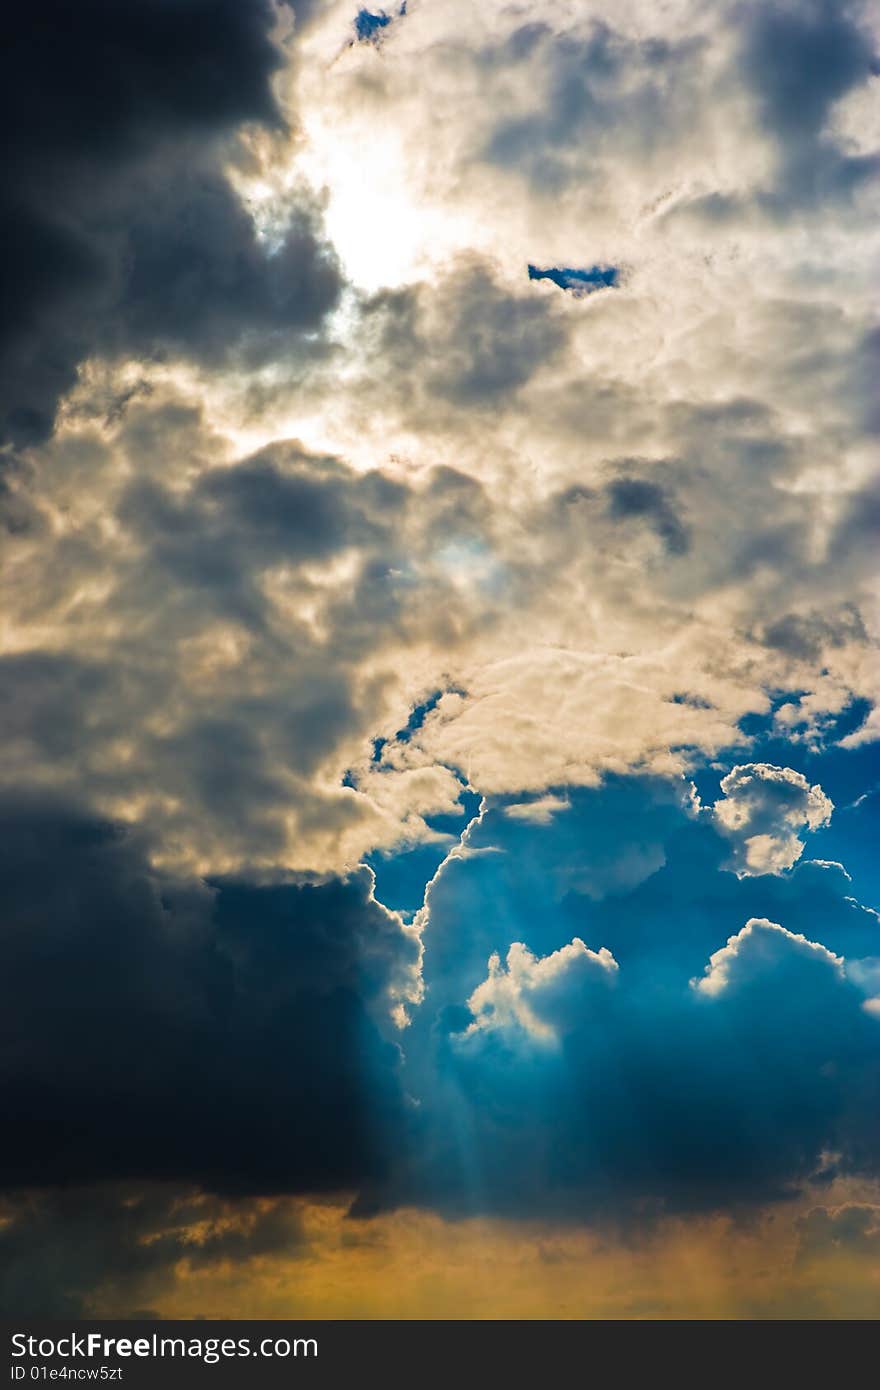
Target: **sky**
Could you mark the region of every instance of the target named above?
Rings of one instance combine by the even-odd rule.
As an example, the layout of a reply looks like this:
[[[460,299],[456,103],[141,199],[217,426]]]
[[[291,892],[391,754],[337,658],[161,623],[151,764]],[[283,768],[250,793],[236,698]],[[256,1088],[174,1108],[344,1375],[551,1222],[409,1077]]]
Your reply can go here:
[[[878,709],[880,24],[860,0],[533,0],[417,0],[372,11],[336,0],[48,0],[12,14],[0,88],[9,146],[0,185],[5,238],[0,366],[0,902],[0,1302],[17,1314],[296,1317],[874,1317],[880,1315],[880,715]]]

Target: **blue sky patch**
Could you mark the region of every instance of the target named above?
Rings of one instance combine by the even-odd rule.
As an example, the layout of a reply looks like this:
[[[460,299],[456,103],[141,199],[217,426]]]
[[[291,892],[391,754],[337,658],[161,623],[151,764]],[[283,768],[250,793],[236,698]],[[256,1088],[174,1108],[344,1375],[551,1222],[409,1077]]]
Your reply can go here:
[[[595,265],[589,268],[551,267],[542,269],[530,263],[528,267],[529,280],[549,280],[562,289],[571,292],[576,296],[582,296],[607,288],[618,287],[620,273],[618,267],[606,267]]]

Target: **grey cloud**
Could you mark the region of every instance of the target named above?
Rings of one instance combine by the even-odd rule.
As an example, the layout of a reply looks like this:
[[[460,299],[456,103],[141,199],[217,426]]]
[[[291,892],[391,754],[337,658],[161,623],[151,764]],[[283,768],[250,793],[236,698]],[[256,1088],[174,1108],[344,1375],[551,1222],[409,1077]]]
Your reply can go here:
[[[530,26],[519,30],[496,51],[489,51],[482,59],[491,67],[504,60],[516,64],[527,58],[537,70],[544,92],[532,112],[505,117],[495,125],[482,153],[489,163],[519,170],[538,188],[549,191],[563,187],[576,177],[589,178],[602,159],[618,156],[635,148],[648,156],[671,138],[684,116],[691,71],[701,43],[698,38],[675,44],[660,38],[635,40],[602,22],[594,22],[589,35],[551,34],[546,27]]]
[[[849,604],[826,615],[814,609],[804,613],[788,612],[770,620],[756,634],[764,642],[802,661],[818,662],[826,646],[839,647],[848,642],[867,643],[868,636],[862,616],[855,605]]]
[[[74,7],[52,1],[35,12],[18,8],[6,36],[1,87],[6,132],[13,132],[0,193],[7,236],[3,283],[6,310],[0,353],[0,406],[3,435],[28,444],[50,434],[59,398],[74,384],[79,363],[97,353],[177,353],[214,361],[243,351],[265,353],[259,334],[289,335],[316,330],[339,296],[340,270],[322,238],[317,213],[305,198],[276,252],[268,255],[222,174],[224,163],[236,155],[235,133],[249,121],[279,133],[284,125],[270,85],[283,57],[269,35],[277,14],[268,0],[242,6],[227,0],[188,0],[171,8],[157,0],[122,10],[88,0]]]
[[[333,457],[312,455],[293,442],[279,443],[233,465],[212,466],[212,439],[195,414],[149,398],[129,404],[112,447],[83,433],[76,449],[62,440],[41,461],[74,508],[95,506],[82,484],[105,492],[110,535],[93,517],[34,543],[24,538],[15,590],[19,619],[58,622],[61,639],[53,651],[34,649],[3,658],[7,778],[26,777],[48,785],[84,788],[114,812],[134,797],[164,843],[224,865],[284,866],[292,853],[301,868],[348,860],[369,848],[370,836],[395,837],[394,816],[341,784],[343,770],[354,763],[398,702],[409,700],[407,669],[396,653],[420,646],[429,632],[452,647],[491,619],[493,598],[459,589],[457,569],[470,546],[492,553],[491,510],[479,484],[447,466],[428,471],[416,484],[378,471],[359,473]],[[196,460],[200,466],[184,481],[175,475]],[[118,464],[131,451],[136,467],[130,472]]]
[[[797,1221],[798,1241],[796,1260],[801,1264],[808,1265],[831,1254],[876,1260],[880,1252],[880,1210],[875,1206],[853,1202],[837,1208],[815,1207]]]
[[[848,569],[873,567],[880,530],[880,480],[873,479],[842,498],[840,512],[831,537],[830,552],[833,562]]]
[[[798,0],[794,3],[758,6],[749,14],[741,57],[743,76],[756,95],[763,124],[779,146],[783,164],[780,185],[770,200],[783,207],[831,196],[844,197],[880,169],[880,155],[856,156],[849,154],[828,135],[825,128],[834,103],[868,80],[876,70],[876,48],[857,5],[833,3],[829,0]]]
[[[733,5],[729,27],[738,44],[734,68],[726,77],[729,91],[743,86],[752,97],[759,129],[773,144],[777,165],[771,177],[755,183],[748,192],[711,192],[684,199],[669,210],[669,217],[693,216],[716,228],[762,218],[785,221],[795,215],[818,214],[831,203],[847,205],[880,173],[880,151],[855,152],[829,128],[836,104],[877,77],[877,51],[865,7],[857,3],[836,3],[832,0],[775,0],[770,5]]]
[[[640,518],[646,520],[657,532],[670,554],[681,555],[688,550],[688,531],[663,488],[647,478],[617,478],[607,485],[608,513],[613,520],[624,521],[630,518]]]
[[[110,1184],[8,1195],[0,1199],[0,1300],[7,1316],[87,1318],[99,1291],[109,1294],[122,1316],[143,1316],[140,1301],[154,1290],[165,1292],[179,1262],[194,1272],[232,1259],[240,1264],[265,1254],[299,1255],[305,1244],[296,1209],[290,1203],[238,1200],[233,1203],[174,1186]]]
[[[322,238],[318,209],[305,202],[294,213],[279,246],[268,248],[258,242],[250,216],[220,174],[184,163],[176,170],[161,169],[132,185],[127,206],[117,203],[111,211],[122,232],[111,231],[106,244],[116,267],[111,321],[97,330],[95,347],[107,351],[128,351],[135,354],[180,353],[209,363],[239,358],[252,366],[283,355],[294,347],[297,335],[316,330],[340,297],[341,272],[333,251]]]
[[[474,257],[465,257],[448,268],[437,282],[401,291],[384,292],[364,302],[365,324],[394,373],[398,391],[421,383],[428,394],[461,409],[479,407],[493,408],[524,386],[540,369],[551,363],[567,341],[566,327],[547,302],[528,293],[512,294],[496,281],[490,266]]]
[[[820,0],[796,0],[792,3],[756,7],[752,12],[743,51],[744,72],[760,99],[763,116],[771,132],[784,140],[815,139],[821,132],[832,104],[871,74],[876,52],[866,30],[859,25],[857,5]]]

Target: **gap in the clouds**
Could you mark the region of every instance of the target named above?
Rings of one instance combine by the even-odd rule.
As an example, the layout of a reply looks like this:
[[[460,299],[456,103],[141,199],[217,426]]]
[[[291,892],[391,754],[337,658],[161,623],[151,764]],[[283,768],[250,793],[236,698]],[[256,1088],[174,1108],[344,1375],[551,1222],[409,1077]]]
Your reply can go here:
[[[589,268],[556,267],[540,268],[530,263],[528,267],[528,276],[530,280],[549,280],[563,290],[569,291],[576,297],[584,296],[606,288],[616,288],[619,284],[619,271],[617,267],[595,265]]]
[[[408,743],[414,734],[423,727],[426,718],[438,705],[444,694],[457,694],[463,696],[467,693],[458,687],[452,686],[434,690],[425,700],[414,706],[405,724],[389,737],[378,736],[372,740],[370,763],[376,766],[381,765],[386,748],[403,743]],[[357,775],[351,767],[345,771],[342,777],[342,786],[356,790],[358,786]],[[466,780],[456,771],[456,775],[466,786]]]
[[[405,16],[407,11],[406,0],[402,1],[396,15],[390,15],[384,10],[372,12],[365,8],[361,8],[357,13],[354,22],[356,41],[360,43],[370,43],[377,46],[381,41],[382,31],[392,24],[394,18]]]
[[[460,795],[461,812],[425,817],[426,823],[431,830],[442,836],[441,840],[406,848],[387,851],[375,851],[365,856],[364,861],[376,875],[375,896],[385,906],[410,918],[422,906],[427,885],[465,828],[479,812],[481,796],[464,786]]]
[[[462,692],[450,692],[443,688],[438,688],[423,701],[413,708],[405,725],[394,733],[391,739],[379,737],[373,740],[372,762],[376,764],[381,763],[384,750],[389,744],[409,742],[415,732],[422,728],[426,718],[437,706],[445,693],[464,693]]]
[[[459,799],[460,810],[450,813],[424,816],[425,825],[437,838],[429,842],[372,851],[361,861],[373,871],[376,881],[375,896],[385,906],[410,918],[423,904],[425,889],[452,846],[479,811],[481,796],[470,787],[468,780],[458,767],[448,768],[461,784]],[[389,737],[379,736],[373,739],[370,761],[373,768],[383,774],[390,769],[383,765],[386,750],[409,743],[446,693],[466,694],[459,686],[437,688],[412,708],[406,722]],[[342,785],[356,790],[359,785],[357,773],[351,768],[343,774]]]

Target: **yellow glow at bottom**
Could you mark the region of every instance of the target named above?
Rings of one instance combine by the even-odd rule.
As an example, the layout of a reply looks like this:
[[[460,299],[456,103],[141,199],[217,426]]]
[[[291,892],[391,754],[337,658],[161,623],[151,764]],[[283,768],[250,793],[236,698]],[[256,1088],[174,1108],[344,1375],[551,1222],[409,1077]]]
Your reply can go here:
[[[155,1276],[151,1287],[140,1289],[141,1303],[165,1317],[401,1319],[578,1319],[796,1317],[876,1317],[880,1312],[880,1266],[862,1252],[835,1248],[798,1259],[798,1222],[804,1207],[778,1207],[740,1224],[727,1217],[693,1217],[660,1221],[649,1236],[628,1237],[529,1223],[485,1219],[452,1221],[421,1212],[403,1211],[365,1221],[350,1221],[340,1205],[303,1206],[299,1213],[303,1239],[287,1253],[207,1266],[185,1260]],[[132,1291],[106,1289],[95,1300],[95,1312],[107,1316],[128,1311]]]

